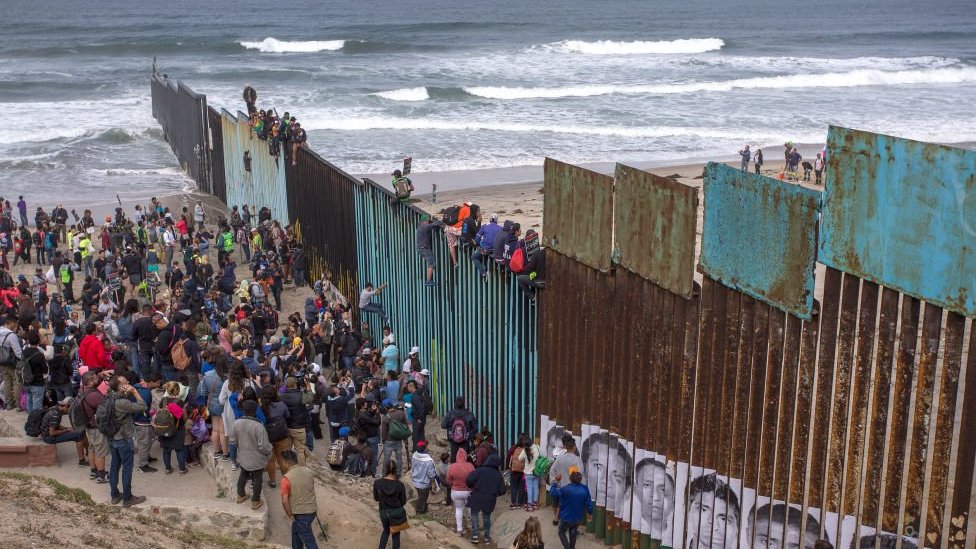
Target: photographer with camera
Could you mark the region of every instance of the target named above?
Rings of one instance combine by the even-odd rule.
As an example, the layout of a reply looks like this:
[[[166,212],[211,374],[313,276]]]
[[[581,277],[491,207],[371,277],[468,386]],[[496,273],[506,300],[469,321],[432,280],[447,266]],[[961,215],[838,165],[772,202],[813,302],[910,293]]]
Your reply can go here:
[[[350,421],[349,411],[348,407],[349,403],[355,396],[354,392],[349,390],[348,386],[352,381],[351,377],[347,374],[340,379],[339,385],[332,386],[328,390],[328,396],[325,404],[326,412],[330,428],[330,441],[335,442],[338,438],[338,432],[341,427],[347,425]]]
[[[357,414],[355,420],[358,430],[357,438],[362,437],[371,450],[371,457],[370,462],[367,467],[367,471],[370,475],[375,477],[379,456],[380,430],[381,418],[379,400],[370,400],[366,398],[357,398],[356,402]]]

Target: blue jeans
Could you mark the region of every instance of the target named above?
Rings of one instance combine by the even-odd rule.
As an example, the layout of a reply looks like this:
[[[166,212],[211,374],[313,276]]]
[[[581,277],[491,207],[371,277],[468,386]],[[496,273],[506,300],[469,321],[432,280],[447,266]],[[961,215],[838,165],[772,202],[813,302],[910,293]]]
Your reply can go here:
[[[360,308],[361,312],[369,312],[379,314],[384,321],[388,318],[384,308],[383,308],[382,304],[376,303],[369,303],[365,306]]]
[[[185,471],[187,468],[186,464],[187,454],[187,449],[184,447],[175,449],[162,448],[162,454],[163,463],[166,470],[172,470],[171,461],[171,452],[175,452],[177,459],[178,466],[180,471]]]
[[[45,389],[44,385],[38,386],[26,385],[24,388],[27,394],[27,402],[26,411],[29,413],[34,410],[38,410],[43,408],[43,404]]]
[[[48,315],[47,306],[38,306],[36,309],[36,318],[43,328],[48,329]]]
[[[379,460],[379,453],[378,449],[379,445],[379,437],[370,437],[365,440],[371,451],[371,462],[368,466],[367,470],[370,475],[375,477]]]
[[[292,549],[319,549],[312,531],[312,525],[316,518],[316,513],[310,513],[308,514],[294,514],[294,518],[291,529]]]
[[[471,256],[471,260],[479,276],[486,276],[486,267],[485,258],[486,254],[481,247],[476,247],[473,251]]]
[[[132,498],[132,493],[131,489],[134,460],[134,444],[132,438],[124,438],[111,440],[111,465],[109,473],[110,490],[112,499],[121,496],[118,488],[120,469],[121,471],[122,489],[121,494],[123,501],[127,501]]]
[[[43,436],[42,439],[46,444],[56,444],[64,442],[78,442],[84,435],[84,431],[68,431],[59,434],[54,437],[47,435]]]
[[[483,534],[483,538],[490,538],[491,518],[491,513],[483,511],[478,511],[472,510],[471,521],[472,537],[477,537],[479,534],[479,519],[478,521],[479,514],[482,518]]]
[[[527,504],[532,505],[537,504],[539,499],[539,478],[529,473],[525,473],[525,482],[527,498]]]

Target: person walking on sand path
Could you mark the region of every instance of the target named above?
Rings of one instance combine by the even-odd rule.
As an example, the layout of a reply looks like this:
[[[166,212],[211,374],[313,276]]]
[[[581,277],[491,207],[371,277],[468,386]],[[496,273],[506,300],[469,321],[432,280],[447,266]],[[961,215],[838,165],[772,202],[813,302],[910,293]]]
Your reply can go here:
[[[263,474],[268,460],[272,455],[273,447],[269,440],[267,431],[262,423],[256,418],[258,403],[254,400],[246,400],[241,403],[241,408],[244,414],[234,425],[234,433],[237,443],[237,459],[240,469],[237,485],[237,496],[236,501],[239,505],[248,498],[244,490],[249,479],[252,487],[251,502],[252,509],[256,510],[262,507],[261,493],[263,484]]]
[[[407,501],[405,486],[398,478],[399,471],[396,462],[388,460],[384,469],[385,473],[383,477],[375,480],[373,486],[373,498],[379,505],[379,513],[383,529],[379,542],[379,549],[385,549],[388,541],[391,536],[391,531],[395,529],[392,533],[392,549],[400,549],[400,530],[409,527],[404,507]]]
[[[744,148],[737,153],[741,156],[740,170],[744,172],[748,171],[749,163],[751,159],[751,154],[750,147],[747,143]]]

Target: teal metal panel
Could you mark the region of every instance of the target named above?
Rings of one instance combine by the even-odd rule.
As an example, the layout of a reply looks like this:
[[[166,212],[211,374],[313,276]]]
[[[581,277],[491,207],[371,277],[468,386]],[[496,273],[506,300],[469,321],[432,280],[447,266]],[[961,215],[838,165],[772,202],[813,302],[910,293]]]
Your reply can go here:
[[[222,129],[227,206],[248,204],[256,215],[258,209],[265,206],[270,207],[274,219],[290,220],[287,200],[285,158],[281,155],[277,160],[269,154],[267,141],[258,139],[251,130],[246,115],[239,113],[236,117],[226,111],[222,111]],[[250,170],[246,170],[245,152],[250,160]]]
[[[470,249],[460,248],[458,268],[452,268],[443,232],[435,231],[433,241],[439,286],[425,287],[425,266],[416,249],[416,230],[422,210],[398,203],[386,189],[368,179],[355,189],[356,235],[358,243],[358,278],[360,289],[367,282],[389,284],[389,289],[376,298],[386,308],[402,357],[414,346],[421,347],[421,363],[432,370],[432,394],[438,415],[443,415],[452,407],[455,396],[463,395],[481,425],[487,425],[495,433],[498,446],[505,447],[514,442],[519,432],[534,433],[536,378],[536,329],[537,309],[522,295],[513,276],[491,265],[487,282],[479,278],[470,260]],[[369,323],[372,340],[379,341],[382,327],[376,315],[366,314],[360,319]]]
[[[817,218],[821,196],[819,192],[796,185],[742,171],[724,164],[709,163],[705,170],[704,190],[705,200],[701,266],[704,273],[725,285],[742,291],[773,306],[804,319],[810,319],[813,303]]]
[[[820,245],[820,259],[825,264],[905,293],[969,317],[976,315],[976,151],[967,150],[831,126],[828,135],[828,163]]]

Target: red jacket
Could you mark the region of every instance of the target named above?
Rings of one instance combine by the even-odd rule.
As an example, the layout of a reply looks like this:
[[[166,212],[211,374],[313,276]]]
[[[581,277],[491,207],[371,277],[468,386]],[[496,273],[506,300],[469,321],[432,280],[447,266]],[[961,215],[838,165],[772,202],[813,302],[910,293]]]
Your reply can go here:
[[[84,365],[92,369],[115,369],[111,359],[111,353],[105,349],[101,340],[97,337],[93,335],[86,335],[81,341],[79,348],[79,357]]]
[[[467,453],[463,448],[459,448],[456,457],[455,463],[450,464],[447,471],[447,481],[451,490],[464,491],[470,491],[466,483],[467,476],[475,470],[474,465],[467,460]]]

